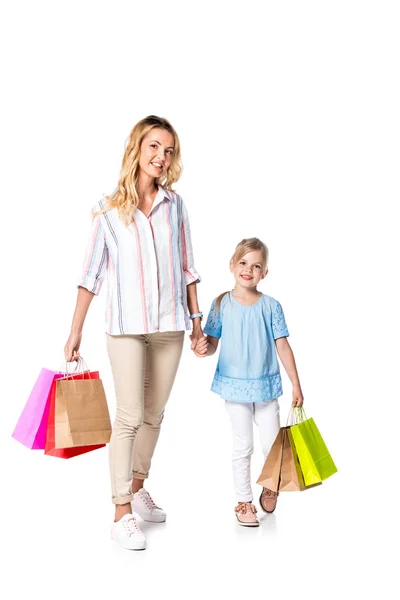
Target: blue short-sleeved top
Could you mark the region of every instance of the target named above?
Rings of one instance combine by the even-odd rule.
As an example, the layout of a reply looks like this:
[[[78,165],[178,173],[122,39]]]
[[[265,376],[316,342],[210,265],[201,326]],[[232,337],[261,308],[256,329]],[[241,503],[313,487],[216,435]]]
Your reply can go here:
[[[225,400],[239,402],[267,402],[282,395],[282,384],[275,344],[276,339],[289,336],[282,307],[277,300],[264,294],[254,305],[246,306],[239,303],[230,292],[223,297],[218,312],[216,308],[216,298],[212,304],[204,330],[205,334],[222,339],[219,358],[211,389]]]

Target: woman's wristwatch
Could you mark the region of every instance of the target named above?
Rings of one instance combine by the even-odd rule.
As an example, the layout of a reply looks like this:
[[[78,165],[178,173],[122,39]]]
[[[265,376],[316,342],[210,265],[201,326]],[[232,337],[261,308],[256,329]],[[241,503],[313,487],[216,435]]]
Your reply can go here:
[[[201,321],[203,317],[203,313],[201,312],[199,312],[194,314],[189,315],[190,317],[190,319],[200,318]]]

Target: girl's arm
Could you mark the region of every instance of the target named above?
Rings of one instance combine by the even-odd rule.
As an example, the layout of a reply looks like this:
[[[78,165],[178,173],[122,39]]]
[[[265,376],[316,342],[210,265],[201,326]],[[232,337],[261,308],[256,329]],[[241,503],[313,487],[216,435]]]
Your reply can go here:
[[[194,346],[194,351],[197,357],[204,357],[213,355],[216,351],[218,347],[219,339],[209,335],[205,336],[203,334],[203,337],[199,339],[195,347]]]
[[[293,388],[292,396],[293,396],[292,406],[302,406],[304,400],[302,392],[298,374],[294,357],[292,350],[286,337],[282,337],[275,340],[276,349],[280,359],[285,369],[292,384]]]

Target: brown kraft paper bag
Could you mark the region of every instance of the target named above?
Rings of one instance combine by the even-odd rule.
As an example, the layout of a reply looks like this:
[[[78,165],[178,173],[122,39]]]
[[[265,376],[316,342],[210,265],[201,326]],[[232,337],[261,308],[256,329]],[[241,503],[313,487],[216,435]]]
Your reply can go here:
[[[79,380],[67,379],[61,379],[56,381],[55,414],[55,448],[67,448],[90,445],[104,444],[110,442],[111,432],[111,425],[108,407],[102,381],[98,379],[83,379]]]
[[[273,491],[278,492],[279,487],[281,468],[283,444],[283,428],[281,428],[273,444],[265,462],[261,473],[256,483]]]
[[[304,488],[304,483],[301,471],[300,474],[296,468],[294,453],[289,438],[290,427],[281,428],[283,441],[282,442],[282,453],[281,474],[279,487],[279,491],[299,491]]]

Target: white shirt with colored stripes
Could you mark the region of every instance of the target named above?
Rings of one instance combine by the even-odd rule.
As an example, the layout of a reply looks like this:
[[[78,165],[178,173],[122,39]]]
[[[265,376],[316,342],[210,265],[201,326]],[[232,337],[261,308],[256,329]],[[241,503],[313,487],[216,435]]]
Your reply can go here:
[[[141,334],[191,329],[188,312],[186,286],[201,279],[194,266],[188,214],[181,197],[176,193],[160,187],[148,216],[136,208],[131,224],[127,225],[120,219],[116,207],[94,217],[82,275],[78,285],[97,295],[100,291],[103,281],[107,280],[106,333],[114,335]],[[93,215],[105,207],[107,201],[101,200],[93,209]]]

